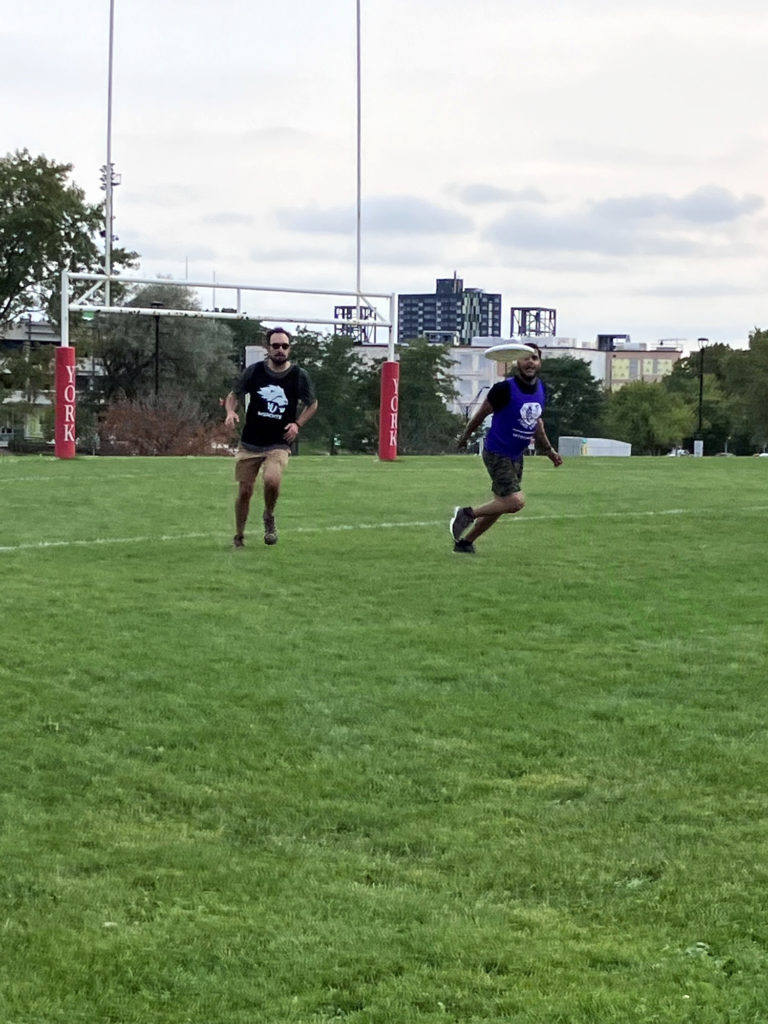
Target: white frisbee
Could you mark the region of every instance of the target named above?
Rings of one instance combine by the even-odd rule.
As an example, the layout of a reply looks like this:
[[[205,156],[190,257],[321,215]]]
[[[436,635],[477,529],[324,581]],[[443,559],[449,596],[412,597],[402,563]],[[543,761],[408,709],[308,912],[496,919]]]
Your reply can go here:
[[[502,362],[517,360],[527,355],[537,355],[536,350],[523,342],[513,341],[506,341],[504,343],[492,346],[485,351],[486,358]]]

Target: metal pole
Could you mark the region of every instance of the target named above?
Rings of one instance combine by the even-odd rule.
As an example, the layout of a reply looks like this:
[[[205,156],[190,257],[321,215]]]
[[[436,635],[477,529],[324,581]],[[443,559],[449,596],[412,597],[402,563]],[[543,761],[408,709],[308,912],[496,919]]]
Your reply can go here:
[[[699,369],[699,387],[698,410],[698,436],[702,438],[703,422],[703,395],[704,373],[704,350],[702,346],[700,350]]]
[[[395,358],[395,346],[397,339],[397,317],[396,295],[392,293],[389,298],[389,319],[388,338],[387,361],[393,362]]]
[[[155,342],[154,365],[154,392],[156,399],[159,392],[159,366],[160,344],[160,316],[156,313],[154,317],[155,323]]]
[[[110,287],[112,235],[113,231],[113,177],[111,140],[112,130],[112,88],[113,66],[114,26],[114,0],[110,0],[109,29],[108,80],[107,109],[107,142],[105,176],[105,269],[106,279],[104,287],[105,305],[111,306]]]
[[[698,407],[698,430],[697,437],[703,440],[703,398],[704,376],[704,348],[709,339],[703,337],[697,339],[699,346],[699,384]]]
[[[360,0],[356,0],[356,304],[357,320],[360,321],[361,271],[361,198],[362,184],[361,161],[361,33]]]
[[[61,274],[60,319],[61,347],[69,347],[69,270],[64,270]]]
[[[698,428],[696,436],[694,440],[694,455],[701,458],[704,454],[703,427],[703,403],[704,381],[704,350],[709,338],[698,338],[699,350],[699,365],[698,369],[699,383],[698,406]]]

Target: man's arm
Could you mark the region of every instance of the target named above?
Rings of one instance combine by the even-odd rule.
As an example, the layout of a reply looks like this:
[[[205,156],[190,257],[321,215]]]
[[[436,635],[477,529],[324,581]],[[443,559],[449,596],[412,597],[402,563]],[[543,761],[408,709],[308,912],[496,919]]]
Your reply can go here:
[[[466,447],[469,439],[481,425],[487,417],[493,413],[493,408],[486,397],[480,406],[472,416],[457,439],[457,447],[460,449]]]
[[[317,410],[319,401],[315,400],[312,404],[303,407],[297,417],[296,421],[286,425],[284,432],[285,439],[288,443],[292,443],[298,435],[300,429],[313,417]]]
[[[225,423],[226,426],[233,427],[239,422],[239,417],[236,411],[238,402],[237,396],[231,390],[226,397],[224,403],[226,412]]]
[[[543,448],[545,453],[550,459],[556,468],[562,464],[562,458],[552,445],[546,433],[543,421],[540,417],[536,423],[535,434],[535,439],[538,445]]]

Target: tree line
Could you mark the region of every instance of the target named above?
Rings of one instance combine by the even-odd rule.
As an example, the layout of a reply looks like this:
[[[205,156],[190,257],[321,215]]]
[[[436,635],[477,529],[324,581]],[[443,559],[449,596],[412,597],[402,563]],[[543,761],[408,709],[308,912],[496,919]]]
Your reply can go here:
[[[735,349],[717,342],[676,361],[670,374],[656,382],[630,382],[614,392],[605,392],[584,361],[573,357],[544,357],[541,374],[551,394],[545,415],[550,436],[603,436],[632,443],[633,455],[658,455],[678,446],[692,451],[695,438],[703,441],[705,455],[719,453],[748,454],[768,448],[768,332],[755,327],[749,336],[747,349]]]
[[[245,346],[262,344],[266,328],[258,321],[98,314],[69,328],[80,359],[88,361],[90,371],[82,376],[78,404],[78,442],[89,450],[129,450],[162,454],[225,449],[234,439],[224,433],[221,402],[244,365]],[[550,436],[603,436],[631,442],[634,454],[658,454],[677,446],[689,447],[700,434],[707,454],[725,450],[744,454],[768,446],[768,332],[755,328],[744,351],[715,343],[676,363],[671,374],[658,383],[634,382],[608,394],[583,360],[571,357],[545,357],[541,371],[550,395],[545,417]],[[19,151],[0,160],[0,331],[32,310],[58,323],[60,271],[102,272],[103,260],[99,239],[104,221],[103,204],[87,204],[83,191],[70,181],[72,167]],[[293,357],[312,374],[320,399],[319,411],[302,434],[302,450],[361,452],[377,450],[380,362],[360,359],[362,348],[349,337],[298,329]],[[402,454],[433,454],[452,451],[464,418],[451,411],[458,400],[450,348],[416,339],[400,347],[399,450]],[[50,350],[27,345],[16,349],[0,349],[0,404],[19,391],[30,410],[53,385]],[[134,288],[115,286],[112,300],[129,307],[199,310],[198,300],[184,286],[170,282]],[[112,262],[116,272],[136,266],[139,254],[113,247]]]

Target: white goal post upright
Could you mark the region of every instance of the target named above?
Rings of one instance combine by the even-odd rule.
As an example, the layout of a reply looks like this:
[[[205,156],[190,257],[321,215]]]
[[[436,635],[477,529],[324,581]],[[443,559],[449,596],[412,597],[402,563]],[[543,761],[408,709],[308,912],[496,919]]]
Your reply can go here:
[[[394,293],[371,293],[367,295],[345,289],[331,290],[316,290],[232,284],[216,282],[215,289],[236,292],[236,303],[232,312],[113,306],[109,303],[110,283],[179,286],[195,289],[211,289],[211,283],[149,278],[129,278],[107,274],[74,273],[64,270],[61,275],[61,344],[56,353],[55,390],[55,454],[59,459],[74,458],[76,445],[76,353],[69,340],[69,316],[71,311],[139,316],[143,315],[226,320],[255,320],[272,323],[325,325],[338,327],[338,321],[325,318],[299,318],[262,314],[254,315],[243,312],[243,293],[265,293],[319,296],[354,297],[358,313],[356,318],[344,321],[344,327],[371,326],[373,321],[359,319],[361,306],[374,313],[373,326],[388,330],[387,356],[381,375],[379,435],[378,456],[383,461],[393,461],[397,454],[399,364],[395,362],[396,306]],[[70,300],[70,284],[75,281],[90,283],[90,287],[77,299]],[[387,300],[389,307],[388,318],[384,319],[372,303],[373,299]],[[104,299],[98,301],[100,291]]]

